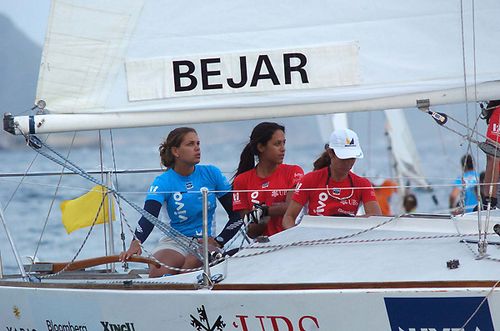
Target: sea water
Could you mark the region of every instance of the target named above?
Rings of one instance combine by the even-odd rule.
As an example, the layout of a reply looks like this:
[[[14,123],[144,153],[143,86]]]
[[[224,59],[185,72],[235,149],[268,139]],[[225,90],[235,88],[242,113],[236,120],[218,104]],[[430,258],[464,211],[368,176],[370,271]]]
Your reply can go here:
[[[107,245],[103,238],[106,230],[101,224],[94,227],[85,241],[89,228],[80,229],[68,235],[62,225],[59,205],[62,200],[72,199],[88,191],[94,184],[75,176],[64,176],[58,185],[59,176],[44,177],[16,177],[0,178],[0,203],[5,210],[5,218],[20,256],[25,260],[36,255],[37,259],[44,261],[70,261],[81,247],[78,259],[105,255]],[[418,212],[446,211],[452,182],[460,173],[460,159],[469,146],[466,140],[437,125],[429,116],[413,108],[405,113],[420,156],[424,172],[430,183],[434,185],[434,193],[415,191],[418,198]],[[113,169],[115,161],[117,169],[160,168],[158,146],[172,127],[140,129],[113,130],[114,161],[111,146],[111,135],[109,131],[101,131],[102,155],[99,148],[97,133],[76,135],[84,142],[71,149],[69,159],[86,170],[99,170],[102,157],[104,169]],[[247,121],[218,124],[193,125],[198,131],[201,141],[202,163],[217,165],[230,179],[238,165],[240,153],[247,142],[252,128],[260,121]],[[385,119],[381,111],[349,114],[349,126],[358,133],[366,156],[354,164],[357,174],[384,177],[392,176],[387,140],[384,133]],[[321,152],[326,141],[320,134],[315,116],[274,120],[286,126],[286,163],[301,165],[306,172],[312,170],[312,163]],[[0,173],[24,173],[32,163],[29,171],[60,171],[61,167],[44,158],[25,146],[20,145],[15,148],[0,151]],[[142,206],[148,186],[159,173],[118,175],[118,188],[126,198],[138,205]],[[124,215],[114,222],[114,248],[117,252],[128,246],[131,236],[127,222],[133,229],[140,215],[122,202]],[[0,226],[0,250],[5,273],[16,272],[17,268],[4,228]],[[466,114],[464,105],[440,107],[436,109],[447,113],[472,127],[477,113],[476,105],[469,106],[469,119]],[[154,247],[161,234],[156,228],[146,242],[146,250]],[[482,170],[485,163],[484,155],[473,146],[471,152]],[[222,228],[226,220],[225,211],[219,207],[216,216],[218,228]],[[61,141],[71,142],[72,135],[65,134],[58,142],[57,134],[50,137],[56,145],[61,145]],[[68,152],[68,147],[58,146],[57,150],[65,156]],[[477,130],[484,133],[485,123],[481,119]],[[119,239],[122,228],[126,238],[124,243]],[[432,194],[437,197],[438,204],[433,203]],[[456,125],[452,126],[464,133],[468,133]]]

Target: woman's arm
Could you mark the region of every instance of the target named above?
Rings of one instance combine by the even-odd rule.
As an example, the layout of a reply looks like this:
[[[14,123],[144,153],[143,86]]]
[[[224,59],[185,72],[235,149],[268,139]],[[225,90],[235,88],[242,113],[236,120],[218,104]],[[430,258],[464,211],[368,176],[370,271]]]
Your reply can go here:
[[[287,229],[291,228],[295,226],[295,221],[301,210],[303,206],[297,202],[293,200],[291,201],[290,201],[289,205],[283,218],[283,229]]]
[[[124,261],[134,254],[140,255],[142,252],[140,244],[145,241],[155,226],[150,222],[143,216],[142,216],[135,231],[135,237],[132,241],[127,251],[120,254],[120,260]],[[163,204],[155,200],[146,200],[143,209],[154,217],[158,217],[159,213]]]
[[[232,238],[235,236],[243,224],[239,213],[234,211],[232,207],[233,196],[234,195],[230,192],[218,198],[219,201],[227,213],[229,219],[225,226],[218,236],[215,239],[218,244],[222,247]]]
[[[379,205],[377,201],[369,201],[364,204],[365,214],[365,216],[380,215],[382,215],[382,213]]]

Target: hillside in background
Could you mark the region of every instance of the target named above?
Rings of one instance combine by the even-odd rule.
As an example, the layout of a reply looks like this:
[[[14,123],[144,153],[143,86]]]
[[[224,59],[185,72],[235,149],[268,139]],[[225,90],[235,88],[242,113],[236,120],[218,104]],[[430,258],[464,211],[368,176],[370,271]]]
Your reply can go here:
[[[34,103],[38,73],[41,56],[42,48],[31,40],[20,30],[15,25],[10,19],[5,16],[0,14],[0,40],[2,40],[2,47],[0,47],[0,87],[0,106],[2,115],[7,112],[15,114],[20,114],[30,109]],[[7,134],[3,130],[0,134],[0,147],[7,147],[20,140]]]

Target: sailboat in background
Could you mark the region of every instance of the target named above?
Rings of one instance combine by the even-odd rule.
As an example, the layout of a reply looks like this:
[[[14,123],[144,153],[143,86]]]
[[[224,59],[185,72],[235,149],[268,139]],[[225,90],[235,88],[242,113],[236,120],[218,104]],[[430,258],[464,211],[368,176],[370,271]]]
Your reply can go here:
[[[385,134],[387,138],[387,148],[390,154],[390,165],[391,181],[397,181],[397,201],[392,205],[398,207],[394,210],[398,213],[403,213],[403,198],[409,191],[410,185],[418,190],[429,191],[433,190],[422,168],[420,158],[403,110],[401,109],[385,109],[384,111],[386,122],[384,135]],[[327,141],[331,132],[335,129],[349,128],[347,113],[339,113],[330,115],[317,115],[316,118],[322,139],[322,141]],[[373,173],[368,178],[374,183],[381,183],[385,178]]]
[[[410,2],[361,0],[354,5],[346,1],[233,2],[127,0],[113,1],[53,0],[37,89],[38,114],[29,116],[4,115],[4,130],[27,137],[35,151],[49,155],[52,150],[33,135],[40,133],[199,123],[417,107],[439,118],[430,106],[500,98],[500,27],[491,17],[500,17],[500,3],[496,0],[454,2],[423,0]],[[494,221],[482,215],[413,218],[389,217],[352,218],[304,216],[301,225],[271,237],[269,243],[255,243],[230,256],[210,261],[203,253],[204,270],[150,280],[142,274],[87,270],[96,264],[117,262],[113,256],[60,264],[54,263],[33,264],[0,280],[0,327],[9,330],[95,330],[147,330],[165,328],[173,330],[417,330],[427,329],[500,330],[499,252],[487,248]],[[61,164],[92,181],[85,171],[63,160]],[[126,201],[110,184],[107,190]],[[146,257],[137,257],[138,261],[156,265]],[[0,217],[9,234],[3,213]]]

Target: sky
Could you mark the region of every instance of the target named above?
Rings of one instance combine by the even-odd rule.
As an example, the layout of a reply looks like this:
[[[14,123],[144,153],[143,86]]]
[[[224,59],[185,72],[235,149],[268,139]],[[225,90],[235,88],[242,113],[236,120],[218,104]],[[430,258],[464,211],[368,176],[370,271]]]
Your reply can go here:
[[[10,18],[15,24],[21,30],[31,39],[42,46],[48,18],[50,6],[50,0],[2,0],[0,6],[0,13]]]

